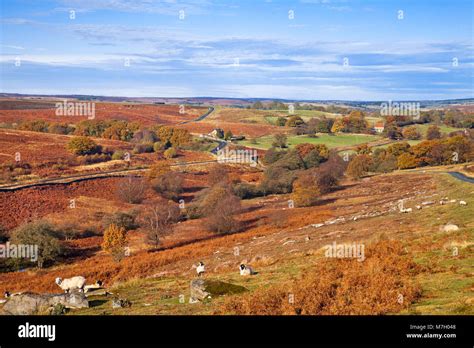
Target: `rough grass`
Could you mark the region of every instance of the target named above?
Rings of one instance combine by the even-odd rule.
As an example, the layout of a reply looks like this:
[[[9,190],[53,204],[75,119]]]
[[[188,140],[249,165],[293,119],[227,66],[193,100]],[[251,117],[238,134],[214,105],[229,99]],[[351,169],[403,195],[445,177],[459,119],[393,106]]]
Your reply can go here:
[[[289,284],[260,289],[249,295],[229,298],[218,310],[220,314],[261,315],[351,315],[384,314],[401,311],[420,296],[420,287],[412,281],[413,275],[419,273],[421,269],[404,250],[402,243],[394,241],[382,241],[372,245],[367,249],[366,260],[359,262],[355,260],[325,259],[320,262],[318,266],[306,271],[302,277]]]

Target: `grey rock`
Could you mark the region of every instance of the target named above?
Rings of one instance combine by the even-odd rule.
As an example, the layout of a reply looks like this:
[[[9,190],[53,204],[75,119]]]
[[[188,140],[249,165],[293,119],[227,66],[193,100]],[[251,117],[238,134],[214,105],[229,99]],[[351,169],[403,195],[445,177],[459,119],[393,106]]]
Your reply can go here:
[[[190,284],[190,303],[196,303],[196,301],[202,301],[209,298],[216,296],[221,296],[223,295],[241,293],[248,290],[244,287],[237,285],[216,280],[208,280],[200,278],[192,280]]]
[[[26,315],[45,314],[49,314],[53,308],[58,307],[58,305],[64,306],[66,308],[88,308],[89,304],[87,299],[83,293],[79,292],[73,292],[66,294],[42,294],[28,293],[28,292],[16,296],[12,296],[3,306],[3,311],[5,314],[16,315]]]

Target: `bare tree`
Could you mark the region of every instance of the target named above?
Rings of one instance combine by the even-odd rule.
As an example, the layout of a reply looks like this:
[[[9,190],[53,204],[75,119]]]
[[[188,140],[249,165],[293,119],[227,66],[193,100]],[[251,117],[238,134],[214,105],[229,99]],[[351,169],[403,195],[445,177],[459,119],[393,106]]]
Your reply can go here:
[[[129,177],[124,179],[125,180],[120,181],[117,187],[116,193],[119,199],[127,203],[137,204],[142,202],[144,198],[147,186],[145,181],[143,178],[139,178],[130,176]]]
[[[141,218],[142,225],[145,229],[147,243],[157,248],[163,237],[172,233],[174,228],[174,223],[178,222],[180,218],[180,210],[178,206],[169,202],[163,205],[157,205],[149,206]]]

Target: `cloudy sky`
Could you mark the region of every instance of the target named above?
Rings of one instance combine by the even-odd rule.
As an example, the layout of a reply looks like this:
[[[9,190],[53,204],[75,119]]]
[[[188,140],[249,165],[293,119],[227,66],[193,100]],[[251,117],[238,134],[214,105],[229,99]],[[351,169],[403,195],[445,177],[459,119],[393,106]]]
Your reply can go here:
[[[285,98],[294,99],[389,100],[445,99],[473,97],[473,2],[469,0],[314,0],[183,0],[1,0],[0,88],[1,92],[45,94],[88,94],[118,96],[190,97],[195,96]]]

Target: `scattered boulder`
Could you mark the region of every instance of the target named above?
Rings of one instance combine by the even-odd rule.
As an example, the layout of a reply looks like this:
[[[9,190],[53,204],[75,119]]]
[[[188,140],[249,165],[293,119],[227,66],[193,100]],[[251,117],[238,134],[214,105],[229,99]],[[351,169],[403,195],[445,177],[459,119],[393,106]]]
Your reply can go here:
[[[200,278],[192,280],[190,284],[190,303],[194,303],[216,296],[235,294],[244,292],[249,290],[244,287],[237,285],[216,280],[209,280]]]
[[[88,300],[82,292],[73,292],[65,294],[36,294],[27,292],[16,296],[12,296],[3,306],[3,311],[5,314],[16,315],[25,315],[48,314],[60,309],[60,304],[64,308],[88,308],[89,306]]]
[[[457,225],[450,223],[449,223],[445,225],[440,227],[440,230],[443,232],[450,232],[459,230],[459,227]]]
[[[112,302],[112,308],[115,309],[120,308],[131,307],[131,303],[129,300],[125,299],[114,299]]]

